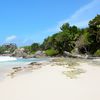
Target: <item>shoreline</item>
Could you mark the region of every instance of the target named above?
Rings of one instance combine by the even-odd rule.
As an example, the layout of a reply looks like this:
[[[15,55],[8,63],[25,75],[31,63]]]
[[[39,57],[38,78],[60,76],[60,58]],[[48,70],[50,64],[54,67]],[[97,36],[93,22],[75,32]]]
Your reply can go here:
[[[93,65],[94,62],[91,64],[92,61],[88,62],[89,63],[82,61],[83,62],[78,61],[78,63],[73,63],[76,62],[76,59],[72,60],[73,59],[69,60],[67,58],[67,62],[62,58],[60,59],[55,59],[55,57],[54,60],[49,61],[51,62],[42,62],[40,65],[40,61],[39,63],[31,63],[32,66],[31,66],[29,70],[27,65],[28,74],[27,72],[23,74],[24,73],[20,74],[20,68],[18,68],[19,72],[19,73],[14,76],[13,78],[9,77],[8,77],[0,83],[0,95],[1,93],[0,99],[3,100],[68,100],[99,100],[100,98],[100,77],[99,79],[100,73],[100,68],[98,64],[97,66]],[[68,63],[68,62],[70,61],[70,63]],[[17,68],[13,69],[16,70],[16,69]],[[33,68],[35,67],[36,69]],[[41,66],[41,69],[40,67]],[[65,72],[67,73],[64,73]]]
[[[50,60],[48,61],[40,61],[36,62],[35,60],[35,62],[27,63],[22,66],[23,65],[19,66],[16,66],[9,69],[8,72],[6,72],[5,80],[7,76],[8,77],[13,77],[11,78],[18,76],[16,75],[26,74],[28,71],[30,73],[31,72],[37,69],[43,68],[42,67],[47,65],[54,66],[59,66],[67,68],[66,69],[70,68],[68,69],[75,69],[75,66],[80,66],[85,63],[88,64],[93,65],[91,66],[95,65],[93,66],[99,66],[100,64],[100,59],[91,59],[93,60],[89,59],[82,59],[76,58],[78,59],[67,57],[69,58],[63,57],[53,57],[48,59]],[[83,72],[81,69],[77,69],[80,70],[79,75],[81,73],[85,73],[84,69]],[[74,61],[72,61],[68,59],[76,60]],[[66,75],[66,72],[63,73]],[[75,73],[77,73],[76,71]],[[68,75],[67,77],[69,77]],[[65,67],[66,66],[68,67]]]

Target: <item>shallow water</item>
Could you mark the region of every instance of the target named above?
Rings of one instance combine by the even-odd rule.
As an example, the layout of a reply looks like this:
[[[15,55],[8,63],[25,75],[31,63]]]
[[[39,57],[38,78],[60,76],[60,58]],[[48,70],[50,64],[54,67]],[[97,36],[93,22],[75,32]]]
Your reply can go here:
[[[28,66],[26,65],[32,62],[48,61],[51,59],[47,58],[36,58],[24,59],[18,58],[20,59],[9,61],[4,61],[0,62],[0,80],[5,79],[3,78],[7,77],[7,73],[14,67],[23,67]],[[85,59],[71,58],[64,58],[64,61],[66,61],[66,63],[70,64],[70,63],[74,64],[78,62],[79,63],[88,63],[90,65],[94,65],[94,67],[97,67],[95,66],[100,67],[100,59]]]
[[[14,67],[23,67],[28,66],[26,65],[32,62],[38,62],[43,61],[47,61],[50,59],[48,58],[34,58],[24,59],[18,58],[20,59],[9,61],[1,61],[0,64],[0,80],[4,79],[7,75],[8,72]]]

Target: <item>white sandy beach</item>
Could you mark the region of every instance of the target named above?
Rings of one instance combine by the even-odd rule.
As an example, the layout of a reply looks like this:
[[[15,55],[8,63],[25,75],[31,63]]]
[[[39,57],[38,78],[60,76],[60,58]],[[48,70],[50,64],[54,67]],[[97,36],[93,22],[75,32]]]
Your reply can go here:
[[[86,69],[86,73],[84,73],[78,76],[79,77],[75,79],[71,79],[67,77],[63,74],[62,75],[62,71],[65,71],[66,69],[62,67],[58,66],[53,66],[47,65],[42,67],[41,69],[35,70],[32,72],[27,74],[19,75],[11,79],[12,78],[8,78],[1,82],[0,83],[0,100],[100,100],[100,67],[88,65],[86,64],[82,64],[81,66],[85,71]]]

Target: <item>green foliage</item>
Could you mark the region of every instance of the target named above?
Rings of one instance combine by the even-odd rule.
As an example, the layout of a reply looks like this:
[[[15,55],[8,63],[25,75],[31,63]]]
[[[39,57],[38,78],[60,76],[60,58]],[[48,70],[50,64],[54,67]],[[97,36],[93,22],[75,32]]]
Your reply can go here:
[[[31,53],[31,46],[25,46],[21,48],[24,48],[25,52],[29,54]]]
[[[100,49],[98,50],[94,53],[95,56],[99,56],[100,58]]]
[[[32,51],[29,53],[34,54],[36,53],[36,51]]]
[[[86,28],[82,30],[83,32],[82,33],[83,37],[83,41],[85,45],[89,44],[88,37],[89,37],[89,33],[87,28]]]
[[[36,51],[40,49],[40,45],[37,43],[33,43],[31,46],[31,52]]]
[[[78,39],[75,44],[76,46],[76,48],[78,48],[79,53],[85,54],[83,53],[88,53],[88,48],[87,48],[90,43],[89,43],[88,39],[89,35],[88,28],[85,28],[80,30],[81,33]]]
[[[49,49],[45,51],[45,54],[48,56],[54,56],[58,54],[58,51],[53,49]]]
[[[26,53],[30,54],[34,54],[36,51],[40,49],[40,47],[38,43],[34,43],[30,46],[25,46],[21,48],[24,48]]]
[[[0,46],[0,54],[4,54],[4,52],[6,49],[4,47]]]
[[[100,50],[100,15],[97,15],[96,17],[89,22],[89,31],[88,29],[89,33],[89,39],[88,37],[90,44],[90,51],[92,54],[98,50],[99,48]]]
[[[10,53],[8,54],[15,52],[13,51],[17,48],[16,44],[11,43],[9,44],[5,44],[1,46],[0,47],[0,54],[1,54]]]
[[[60,28],[60,31],[54,34],[53,35],[46,38],[41,45],[38,43],[34,43],[30,46],[26,46],[22,47],[24,48],[26,53],[30,54],[34,54],[36,51],[40,50],[44,50],[48,56],[53,56],[59,54],[63,54],[64,52],[65,51],[70,52],[76,48],[78,50],[76,51],[81,51],[81,53],[86,53],[87,50],[88,52],[97,56],[99,56],[100,54],[100,15],[97,15],[95,18],[90,21],[89,22],[89,27],[87,28],[81,29],[74,25],[75,26],[72,26],[68,23],[63,24]],[[0,54],[7,53],[11,53],[17,48],[16,44],[5,44],[7,45],[0,46]]]
[[[75,26],[70,26],[69,23],[66,23],[62,25],[60,29],[61,29],[61,31],[57,33],[52,35],[52,36],[45,39],[43,43],[43,46],[45,50],[50,49],[54,49],[58,51],[60,53],[58,54],[63,54],[64,51],[72,52],[70,51],[74,48],[76,39],[79,37],[80,33],[80,29],[79,29]]]
[[[59,28],[64,32],[69,32],[70,25],[68,24],[70,23],[65,23]]]
[[[75,26],[70,26],[70,24],[68,23],[63,24],[60,28],[62,30],[54,34],[53,35],[46,38],[41,45],[37,43],[33,43],[31,46],[27,47],[25,47],[26,51],[31,51],[29,52],[34,53],[38,50],[45,50],[47,55],[51,55],[50,56],[58,54],[63,54],[64,50],[65,51],[71,52],[73,49],[78,48],[77,50],[81,51],[81,53],[89,53],[94,54],[94,52],[96,52],[99,48],[100,50],[100,15],[97,15],[96,17],[89,22],[89,27],[87,28],[81,29],[74,25]]]

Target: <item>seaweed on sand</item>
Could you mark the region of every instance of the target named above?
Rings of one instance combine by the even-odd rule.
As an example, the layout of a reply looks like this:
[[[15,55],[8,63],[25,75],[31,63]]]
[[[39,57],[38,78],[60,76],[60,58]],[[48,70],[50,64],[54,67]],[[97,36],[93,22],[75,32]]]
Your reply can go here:
[[[64,74],[71,79],[77,78],[77,75],[79,75],[86,72],[85,71],[85,70],[78,68],[79,69],[75,69],[68,71],[64,71],[63,74]]]
[[[57,58],[52,60],[54,66],[55,64],[61,66],[68,68],[73,69],[75,69],[73,68],[79,65],[79,60],[78,59],[66,58]]]

